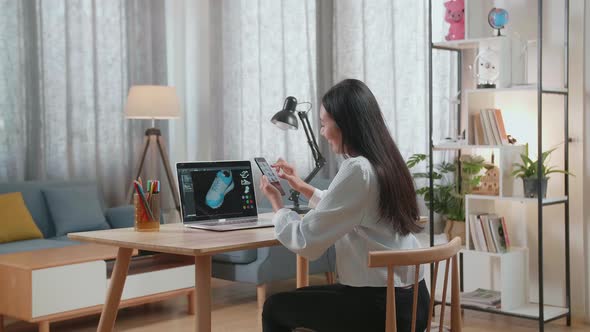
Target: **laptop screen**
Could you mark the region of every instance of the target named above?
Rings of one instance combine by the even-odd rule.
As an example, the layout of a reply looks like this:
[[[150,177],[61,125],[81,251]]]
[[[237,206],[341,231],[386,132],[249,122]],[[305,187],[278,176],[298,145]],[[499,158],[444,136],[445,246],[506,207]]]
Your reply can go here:
[[[183,221],[188,222],[216,219],[257,216],[257,211],[252,173],[250,161],[218,161],[214,162],[194,162],[180,163],[176,165],[179,184]]]

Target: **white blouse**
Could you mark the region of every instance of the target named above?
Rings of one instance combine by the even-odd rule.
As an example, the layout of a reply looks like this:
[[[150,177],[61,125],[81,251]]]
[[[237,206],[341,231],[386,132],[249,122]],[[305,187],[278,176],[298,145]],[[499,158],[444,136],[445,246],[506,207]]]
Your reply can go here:
[[[364,156],[346,159],[328,189],[324,191],[316,189],[309,203],[313,209],[303,217],[289,209],[284,208],[277,211],[273,218],[276,236],[281,243],[292,251],[311,260],[317,259],[334,243],[336,251],[336,267],[340,284],[358,287],[366,286],[377,287],[386,287],[387,277],[386,268],[368,268],[368,251],[413,249],[419,247],[419,243],[413,234],[403,236],[395,232],[389,222],[380,221],[379,210],[379,184],[374,170],[370,162]],[[414,283],[415,268],[402,266],[394,268],[394,282],[396,287],[410,286]],[[419,279],[423,279],[423,269],[421,268]]]

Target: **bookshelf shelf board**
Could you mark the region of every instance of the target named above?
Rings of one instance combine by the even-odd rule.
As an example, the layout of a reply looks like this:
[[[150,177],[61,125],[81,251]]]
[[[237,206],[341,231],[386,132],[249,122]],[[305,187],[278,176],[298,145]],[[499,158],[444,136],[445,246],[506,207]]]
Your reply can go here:
[[[490,88],[470,89],[466,89],[463,91],[467,94],[471,94],[492,93],[512,92],[525,91],[529,92],[532,91],[536,91],[537,87],[536,85],[516,85],[518,86],[514,86],[505,88]]]
[[[535,203],[539,200],[537,198],[517,197],[498,196],[482,195],[476,195],[470,194],[466,195],[466,199],[481,200],[494,200],[511,201],[525,203]],[[568,196],[560,196],[556,197],[547,198],[543,199],[542,204],[545,205],[551,205],[563,203],[568,201]]]
[[[468,305],[461,305],[462,308],[467,309],[488,312],[496,313],[516,317],[536,320],[539,319],[539,305],[535,303],[530,303],[521,307],[508,310],[498,309],[493,309],[481,308],[476,306]],[[549,321],[565,316],[568,312],[567,308],[544,305],[544,318],[545,322]]]
[[[446,143],[434,144],[432,149],[441,151],[444,150],[449,150],[472,149],[506,149],[521,148],[525,145],[479,145],[465,144],[459,145],[461,144]]]
[[[480,43],[489,43],[498,41],[506,37],[488,37],[484,38],[479,38],[459,40],[448,41],[444,41],[433,43],[433,49],[452,50],[457,50],[474,49],[479,48]]]
[[[537,92],[537,85],[533,84],[534,85],[517,85],[505,88],[492,88],[470,89],[466,89],[463,91],[467,94],[476,94],[491,93],[514,92],[521,92],[519,91],[528,92]],[[567,94],[569,89],[564,88],[544,88],[541,92],[548,94]]]
[[[472,305],[465,304],[461,304],[461,308],[477,311],[494,313],[522,318],[535,320],[539,319],[539,307],[538,303],[529,303],[520,307],[507,310],[501,308],[497,309],[493,308],[484,308]],[[568,308],[546,305],[544,305],[544,318],[545,322],[551,321],[561,317],[565,317],[568,312]],[[437,292],[436,299],[436,303],[440,305],[441,301],[442,295]],[[446,303],[450,306],[450,301]]]
[[[508,255],[510,254],[528,250],[527,248],[519,247],[511,247],[509,251],[505,253],[500,253],[488,252],[480,251],[472,249],[466,249],[464,246],[461,251],[462,253],[467,254],[472,254],[488,256],[495,257],[503,257],[504,255]]]
[[[544,89],[543,88],[542,93],[547,94],[563,95],[567,95],[569,94],[567,89],[563,88],[560,88],[556,89]]]

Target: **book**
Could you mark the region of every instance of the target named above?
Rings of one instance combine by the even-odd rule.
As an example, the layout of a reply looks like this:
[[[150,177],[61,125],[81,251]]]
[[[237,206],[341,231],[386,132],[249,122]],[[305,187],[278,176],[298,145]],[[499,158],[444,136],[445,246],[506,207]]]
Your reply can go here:
[[[480,250],[485,252],[489,251],[487,243],[483,229],[481,220],[482,214],[478,215],[476,215],[475,223],[475,227],[478,239],[478,241],[480,245]]]
[[[477,216],[473,214],[470,214],[468,218],[470,233],[472,245],[472,249],[479,251],[488,251],[483,249],[480,242],[477,230],[477,225],[478,221],[477,220]]]
[[[490,123],[489,118],[486,113],[485,110],[480,110],[480,117],[484,134],[484,139],[485,145],[494,145],[494,140]]]
[[[505,240],[507,250],[510,250],[511,246],[509,236],[509,234],[506,222],[504,217],[501,217],[501,220],[503,232],[503,236]]]
[[[502,219],[497,217],[493,217],[488,220],[494,244],[498,253],[505,253],[507,250],[506,242],[503,236],[503,232]]]
[[[500,136],[502,144],[504,145],[508,145],[509,144],[505,127],[501,111],[500,109],[494,109],[493,111],[499,131]]]
[[[482,128],[481,115],[478,113],[474,114],[473,115],[473,121],[474,141],[475,145],[485,145],[487,144],[484,138],[483,127]]]
[[[492,237],[488,221],[489,215],[485,214],[484,214],[480,216],[480,220],[487,246],[488,252],[495,253],[497,252]]]
[[[484,308],[501,308],[501,294],[499,291],[477,288],[476,290],[469,292],[465,292],[461,294],[461,304],[476,306]]]
[[[502,145],[499,129],[496,120],[493,109],[486,109],[485,111],[489,119],[492,133],[494,141],[494,145]]]

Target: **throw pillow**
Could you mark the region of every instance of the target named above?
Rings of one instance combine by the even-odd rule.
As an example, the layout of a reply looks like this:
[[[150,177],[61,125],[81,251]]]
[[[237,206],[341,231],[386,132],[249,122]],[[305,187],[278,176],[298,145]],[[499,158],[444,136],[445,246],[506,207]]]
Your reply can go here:
[[[26,206],[21,193],[19,192],[14,192],[0,195],[0,243],[4,243],[22,240],[35,239],[43,238],[43,235],[35,223],[29,211]]]
[[[81,232],[85,231],[109,229],[110,228],[106,220],[100,204],[97,188],[93,186],[78,186],[76,187],[67,187],[43,189],[43,193],[52,219],[56,230],[56,236],[62,236],[72,232]]]

